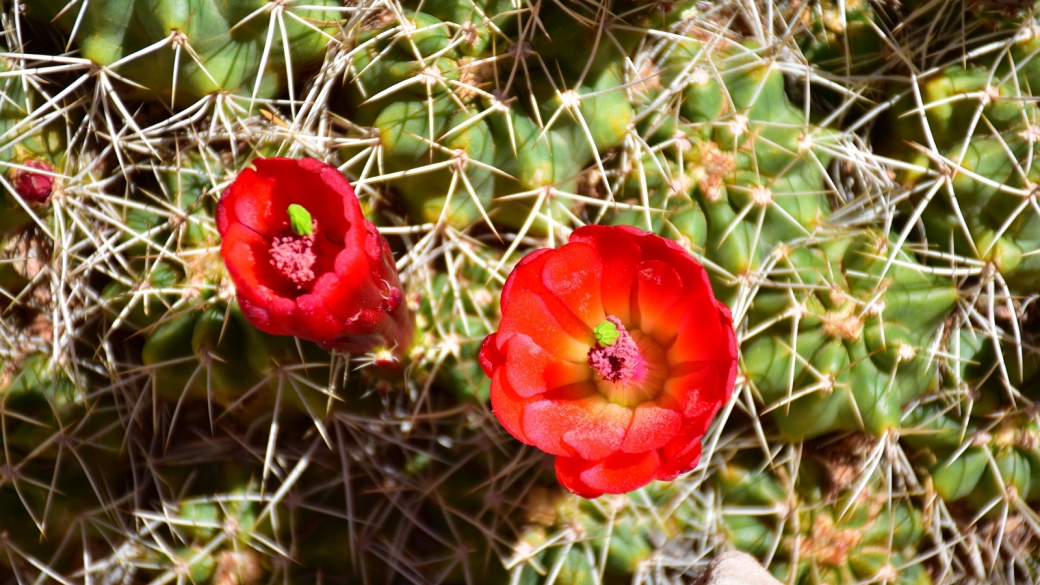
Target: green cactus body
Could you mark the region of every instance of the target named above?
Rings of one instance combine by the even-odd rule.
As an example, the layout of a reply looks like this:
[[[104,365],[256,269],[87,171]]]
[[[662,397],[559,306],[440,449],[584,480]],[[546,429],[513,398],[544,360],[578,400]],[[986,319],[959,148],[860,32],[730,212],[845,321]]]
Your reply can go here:
[[[571,496],[550,496],[540,493],[546,499],[532,498],[534,505],[528,514],[533,521],[520,537],[522,544],[517,550],[530,548],[541,551],[526,563],[516,566],[513,578],[523,582],[538,583],[536,565],[557,576],[555,582],[570,585],[628,582],[654,552],[656,543],[679,537],[694,514],[694,507],[682,501],[682,494],[673,483],[655,482],[636,493],[605,498],[595,501],[579,500]],[[650,508],[674,510],[665,519],[648,513]],[[598,561],[603,558],[608,559],[601,573]]]
[[[170,533],[162,536],[166,546],[156,546],[148,541],[156,535],[145,532],[140,539],[151,546],[143,547],[138,556],[130,561],[157,579],[171,570],[187,574],[195,583],[236,583],[248,585],[260,582],[272,569],[263,559],[265,544],[276,542],[283,537],[269,517],[260,518],[259,487],[256,479],[250,477],[248,468],[240,463],[230,463],[222,466],[203,466],[189,473],[178,465],[171,466],[166,478],[172,488],[179,491],[181,499],[176,509],[166,511],[164,520]]]
[[[476,359],[482,341],[490,333],[489,324],[497,318],[498,309],[497,300],[484,284],[492,278],[488,270],[464,258],[457,259],[454,282],[444,274],[438,274],[430,281],[430,290],[421,296],[418,324],[418,337],[424,341],[417,350],[422,352],[421,362],[436,364],[438,385],[452,390],[460,401],[466,403],[487,401],[489,397],[490,383]],[[478,250],[476,254],[489,264],[495,260]],[[435,344],[436,339],[444,340],[443,344]]]
[[[380,143],[384,149],[384,172],[404,174],[388,183],[400,192],[411,215],[422,221],[436,222],[444,215],[450,225],[462,228],[479,219],[482,211],[486,212],[494,192],[496,176],[486,167],[470,164],[471,160],[490,166],[494,162],[495,146],[487,121],[475,119],[465,112],[454,113],[454,101],[442,96],[432,104],[433,126],[429,124],[429,104],[423,101],[397,101],[384,108],[374,123],[379,132]],[[447,167],[431,172],[412,171],[428,164],[448,163]],[[440,145],[445,149],[431,152],[430,142],[446,134],[452,134]]]
[[[1012,504],[1016,501],[1034,502],[1040,500],[1040,432],[1035,419],[1026,412],[1014,412],[1010,406],[1007,387],[1001,379],[993,342],[979,332],[963,327],[952,332],[950,347],[951,357],[946,382],[952,389],[967,393],[971,402],[945,407],[933,403],[920,406],[909,414],[904,424],[909,430],[903,440],[915,450],[916,461],[926,469],[936,492],[948,501],[965,501],[975,510],[987,510],[991,517],[999,516],[1004,508],[992,504]],[[1036,395],[1036,378],[1040,368],[1040,361],[1034,352],[1026,352],[1021,367],[1010,360],[1011,352],[1004,351],[1010,385],[1024,389],[1027,400]]]
[[[783,266],[788,285],[759,294],[751,314],[753,322],[761,322],[788,311],[789,316],[744,345],[743,366],[784,433],[793,438],[809,438],[834,430],[864,430],[877,435],[900,426],[902,406],[934,386],[934,368],[926,353],[940,325],[954,305],[956,295],[952,287],[913,268],[913,259],[901,253],[901,265],[893,265],[882,279],[884,263],[876,238],[861,236],[787,250],[778,266]]]
[[[139,97],[193,101],[216,92],[227,92],[270,99],[286,86],[286,46],[291,55],[293,71],[322,57],[328,39],[340,17],[339,12],[323,9],[339,4],[330,0],[319,0],[303,10],[290,4],[280,10],[292,12],[297,19],[272,10],[261,0],[237,0],[226,2],[207,0],[149,0],[141,3],[128,0],[102,0],[86,4],[80,20],[80,10],[64,10],[66,3],[61,0],[43,0],[28,6],[28,16],[43,21],[53,20],[66,34],[76,29],[75,43],[79,45],[82,56],[103,67],[116,66],[112,71],[144,87],[137,92]],[[309,27],[302,23],[303,18],[312,23]]]
[[[872,94],[880,94],[879,84],[873,82],[872,76],[884,75],[902,63],[897,59],[886,58],[893,49],[886,41],[884,32],[894,26],[892,20],[900,21],[871,2],[859,0],[839,1],[823,0],[802,11],[793,3],[786,5],[792,19],[799,14],[806,33],[798,36],[804,58],[829,80],[833,80],[843,87]],[[812,89],[813,98],[825,101],[835,107],[846,107],[847,94],[829,87],[821,86]],[[863,107],[855,103],[851,110],[858,111]]]
[[[89,0],[21,0],[0,13],[6,57],[0,65],[0,164],[46,161],[60,174],[53,200],[41,205],[5,192],[0,207],[0,575],[0,581],[263,583],[603,584],[689,580],[724,549],[747,550],[785,583],[1035,582],[1040,478],[1036,317],[1040,235],[1036,202],[1040,43],[1030,11],[1010,1],[803,2],[424,0],[366,3],[337,0]],[[479,359],[482,339],[499,327],[501,292],[518,259],[562,244],[585,224],[633,225],[674,240],[704,264],[740,338],[740,369],[732,399],[708,427],[697,468],[671,481],[589,501],[562,492],[550,457],[508,436]],[[344,172],[366,215],[382,231],[401,272],[402,301],[416,313],[415,343],[394,373],[378,372],[382,356],[323,351],[312,343],[259,333],[238,310],[214,220],[220,193],[257,155],[318,158]],[[310,221],[294,211],[288,228],[302,236]]]
[[[459,229],[484,221],[485,214],[496,223],[516,229],[526,225],[531,234],[544,235],[550,222],[569,224],[572,206],[550,190],[574,193],[583,172],[605,152],[622,145],[634,113],[623,89],[623,54],[610,42],[599,43],[593,55],[595,29],[573,25],[571,17],[550,7],[553,17],[544,19],[548,29],[523,42],[509,39],[494,42],[488,26],[504,31],[509,29],[511,5],[436,2],[422,5],[423,12],[407,12],[404,22],[395,22],[360,33],[350,69],[355,78],[341,93],[349,116],[356,124],[375,127],[371,134],[378,136],[381,180],[401,194],[407,215],[421,221],[441,221]],[[370,166],[361,146],[344,148],[343,157]],[[573,48],[578,47],[597,65],[587,70],[576,65]],[[547,75],[542,63],[551,64],[563,76]],[[528,220],[537,201],[540,215]],[[372,176],[360,167],[347,171]],[[406,36],[406,29],[421,31]]]
[[[884,493],[873,492],[869,487],[851,501],[830,499],[821,494],[822,470],[817,462],[803,461],[796,487],[791,488],[791,478],[782,473],[754,470],[732,463],[720,470],[713,481],[722,496],[721,529],[737,548],[758,556],[771,555],[770,571],[781,581],[802,584],[840,584],[879,580],[908,585],[923,585],[933,583],[927,571],[918,564],[910,564],[924,536],[921,514],[905,501],[889,501]],[[768,510],[773,513],[748,514],[745,510]]]
[[[272,336],[258,331],[247,322],[236,305],[229,308],[221,302],[168,317],[149,331],[142,352],[142,360],[154,378],[156,388],[161,396],[172,403],[185,401],[210,402],[231,412],[241,420],[251,420],[272,409],[277,395],[283,396],[281,407],[321,417],[327,409],[330,397],[314,389],[328,387],[328,353],[310,344],[303,345],[303,354],[291,338]]]
[[[98,522],[112,521],[116,513],[104,510],[105,493],[98,490],[100,483],[120,484],[125,480],[126,460],[120,453],[124,430],[117,409],[109,399],[95,400],[84,396],[83,389],[97,384],[100,380],[74,377],[46,353],[30,352],[10,359],[0,358],[0,457],[0,509],[3,515],[2,541],[13,543],[23,553],[47,559],[52,570],[66,572],[73,570],[81,561],[76,552],[63,545],[63,535],[74,533],[86,543],[104,542],[106,529]],[[18,568],[18,556],[4,555],[0,558],[0,573]]]
[[[648,201],[651,209],[649,226],[653,232],[675,240],[694,250],[704,250],[707,238],[707,219],[701,207],[686,194],[674,194],[667,191],[661,191]],[[647,230],[646,213],[640,210],[628,210],[619,213],[613,221],[615,225],[630,225]]]
[[[669,45],[658,66],[660,82],[646,86],[645,97],[652,105],[664,89],[686,80],[681,96],[679,125],[650,112],[640,125],[658,142],[653,157],[645,155],[637,162],[629,160],[630,177],[625,182],[625,201],[640,204],[643,190],[659,190],[667,184],[669,195],[656,194],[654,209],[669,208],[659,202],[673,199],[679,208],[660,219],[669,219],[673,213],[686,212],[685,229],[676,230],[738,281],[761,269],[775,245],[815,233],[831,212],[825,196],[823,169],[831,158],[815,146],[832,138],[833,132],[814,126],[786,95],[782,74],[755,55],[755,47],[723,43],[722,47],[706,48],[692,38]],[[734,281],[716,281],[719,297],[729,301],[736,290]],[[619,221],[647,228],[646,221],[636,221],[640,214],[628,212]],[[656,221],[651,213],[650,226]]]
[[[949,187],[938,184],[938,192],[921,215],[929,241],[946,248],[952,243],[956,253],[992,264],[1013,292],[1025,293],[1040,289],[1040,257],[1030,252],[1040,246],[1040,215],[1028,204],[1039,173],[1031,156],[1037,139],[1034,129],[1040,116],[1030,96],[1031,81],[1038,78],[1040,63],[1031,58],[1037,44],[1033,38],[1011,41],[1008,53],[999,55],[984,54],[978,58],[937,68],[919,81],[924,114],[917,113],[915,98],[907,86],[898,83],[889,89],[889,96],[901,95],[891,112],[882,141],[887,155],[904,158],[916,167],[902,170],[897,178],[908,188],[933,181],[946,172],[950,177]],[[1005,35],[1013,34],[1014,29],[997,30]],[[934,141],[935,153],[927,154]],[[911,203],[923,205],[918,197]]]
[[[927,432],[914,433],[906,438],[907,443],[917,448],[917,458],[927,469],[935,490],[941,497],[950,502],[964,500],[975,510],[986,510],[991,518],[1002,514],[1002,506],[996,504],[1010,505],[1017,501],[1036,502],[1040,497],[1040,486],[1036,483],[1040,473],[1040,432],[1034,421],[1020,415],[1002,418],[995,425],[984,418],[972,418],[966,426],[951,415],[944,415],[932,408],[919,413],[914,420],[922,421],[916,429]]]

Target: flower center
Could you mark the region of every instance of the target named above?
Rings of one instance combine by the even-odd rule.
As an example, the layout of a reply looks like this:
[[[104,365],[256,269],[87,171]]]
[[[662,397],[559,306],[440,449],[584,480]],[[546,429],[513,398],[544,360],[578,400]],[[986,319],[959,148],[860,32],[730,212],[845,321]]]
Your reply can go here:
[[[306,209],[296,204],[291,204],[287,210],[290,220],[290,230],[284,235],[275,237],[269,250],[270,262],[282,276],[295,284],[297,290],[302,290],[310,286],[315,278],[313,267],[318,259],[313,249],[317,223]]]
[[[609,382],[628,382],[635,374],[638,366],[643,365],[643,361],[639,353],[638,347],[619,319],[611,316],[594,328],[594,334],[598,344],[588,352],[588,363],[603,379]]]
[[[596,373],[594,380],[598,391],[611,402],[630,407],[654,398],[662,391],[667,372],[667,363],[664,353],[653,340],[648,338],[638,331],[629,332],[618,318],[610,316],[592,330],[598,343],[588,351],[588,364]]]

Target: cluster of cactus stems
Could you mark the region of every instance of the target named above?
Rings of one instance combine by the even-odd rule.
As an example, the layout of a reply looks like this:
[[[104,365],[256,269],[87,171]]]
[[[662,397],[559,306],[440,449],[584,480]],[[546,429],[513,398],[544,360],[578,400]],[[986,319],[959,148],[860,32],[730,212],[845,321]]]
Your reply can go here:
[[[1031,3],[953,1],[888,3],[790,0],[786,2],[439,0],[314,0],[12,1],[0,16],[0,582],[183,583],[656,583],[689,581],[720,551],[748,551],[784,583],[1026,583],[1040,578],[1040,168],[1039,159],[1040,26]],[[551,457],[512,438],[492,413],[491,382],[480,365],[481,342],[500,327],[502,287],[516,263],[537,249],[559,247],[585,224],[628,225],[671,239],[705,265],[717,298],[730,307],[740,350],[734,392],[704,436],[700,464],[688,474],[623,493],[585,500],[559,486]],[[332,165],[353,185],[365,216],[386,240],[400,276],[400,302],[414,319],[414,343],[365,353],[260,330],[222,258],[218,203],[228,186],[259,157],[315,158]]]

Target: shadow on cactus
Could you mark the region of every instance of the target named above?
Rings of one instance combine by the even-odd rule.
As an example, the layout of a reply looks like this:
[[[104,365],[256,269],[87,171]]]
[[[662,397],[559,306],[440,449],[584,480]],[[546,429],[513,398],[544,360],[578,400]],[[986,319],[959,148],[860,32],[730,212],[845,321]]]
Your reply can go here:
[[[42,208],[56,191],[60,190],[63,181],[61,175],[66,162],[66,131],[74,115],[55,106],[44,107],[50,96],[39,89],[46,84],[37,77],[9,75],[17,72],[6,60],[0,60],[0,73],[9,74],[0,81],[0,93],[3,97],[0,107],[0,169],[4,176],[0,190],[0,236],[33,221],[33,216],[46,215],[46,209]],[[7,51],[6,42],[0,42],[0,50]]]
[[[908,220],[903,234],[907,236],[919,220],[931,246],[991,267],[984,276],[1014,294],[1028,294],[1040,289],[1040,211],[1036,204],[1040,172],[1035,153],[1040,134],[1040,114],[1032,95],[1040,81],[1040,62],[1034,58],[1040,42],[1031,19],[1017,17],[993,27],[991,44],[975,49],[970,59],[963,59],[959,49],[937,65],[929,65],[929,73],[889,85],[888,96],[894,103],[877,132],[881,152],[899,161],[896,179],[910,196],[905,206]]]
[[[922,562],[925,534],[924,518],[907,497],[886,492],[881,475],[875,475],[862,487],[835,486],[828,476],[838,471],[825,459],[803,458],[794,477],[786,467],[769,468],[751,467],[741,457],[727,464],[711,480],[721,500],[718,521],[719,530],[733,547],[764,559],[770,571],[781,581],[805,585],[811,584],[894,583],[901,585],[931,585],[932,579]]]
[[[916,450],[913,461],[926,471],[936,492],[949,503],[964,501],[972,511],[993,518],[1012,515],[1040,501],[1040,433],[1033,413],[1038,397],[1037,382],[1040,377],[1040,360],[1033,335],[1023,340],[1023,362],[1013,361],[1012,341],[997,344],[989,333],[968,327],[957,327],[952,331],[949,343],[946,382],[949,392],[924,401],[908,415],[902,441]],[[1008,374],[1007,381],[1000,374],[1003,369]]]

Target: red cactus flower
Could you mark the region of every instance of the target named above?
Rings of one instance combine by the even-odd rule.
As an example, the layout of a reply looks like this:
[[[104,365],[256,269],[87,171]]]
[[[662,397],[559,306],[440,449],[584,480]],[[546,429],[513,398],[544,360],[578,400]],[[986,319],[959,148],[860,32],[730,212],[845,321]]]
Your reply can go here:
[[[46,204],[52,193],[55,180],[54,168],[49,162],[38,160],[27,160],[21,164],[22,168],[12,167],[9,174],[16,192],[27,202],[39,204]]]
[[[245,316],[260,330],[277,335],[290,335],[320,343],[324,347],[362,354],[380,346],[406,351],[412,340],[414,319],[403,300],[401,284],[390,249],[374,225],[365,219],[352,187],[336,168],[313,159],[270,158],[253,160],[254,169],[245,169],[225,191],[216,209],[216,225],[223,239],[221,253],[237,291],[237,298]]]
[[[519,440],[557,456],[555,469],[563,486],[586,498],[634,490],[655,479],[670,480],[696,467],[701,453],[701,439],[716,412],[730,398],[736,373],[737,346],[729,308],[715,299],[705,269],[675,242],[629,227],[585,226],[573,232],[568,243],[557,250],[540,250],[525,257],[507,279],[501,297],[502,318],[499,330],[485,339],[480,352],[481,365],[490,379],[493,412],[509,432]]]

